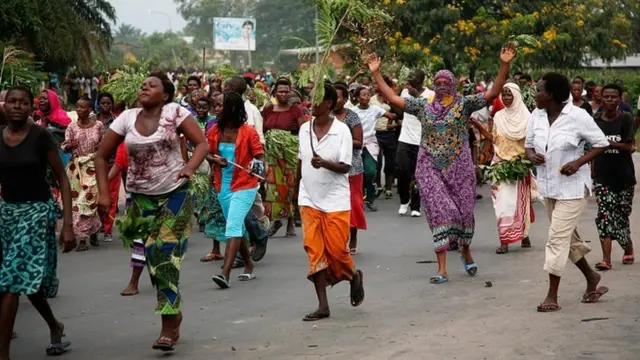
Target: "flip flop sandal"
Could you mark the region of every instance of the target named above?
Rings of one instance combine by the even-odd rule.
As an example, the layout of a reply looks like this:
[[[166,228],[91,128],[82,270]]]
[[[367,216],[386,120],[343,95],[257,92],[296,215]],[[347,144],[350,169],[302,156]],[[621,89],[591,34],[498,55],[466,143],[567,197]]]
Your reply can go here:
[[[262,260],[266,253],[267,249],[267,245],[266,243],[262,246],[256,246],[254,251],[252,255],[252,259],[254,262],[258,262],[261,260]]]
[[[210,253],[200,259],[200,262],[207,263],[205,262],[219,261],[224,259],[223,255]]]
[[[498,247],[495,252],[497,254],[505,254],[509,253],[509,249],[508,247],[506,248],[502,247]]]
[[[463,264],[465,272],[470,276],[475,276],[477,273],[478,267],[475,263],[467,264],[465,261],[465,260],[464,256],[461,256],[461,260]]]
[[[594,266],[597,270],[602,271],[608,271],[612,269],[612,265],[604,261],[601,261]]]
[[[294,232],[286,232],[285,237],[288,238],[296,237],[298,235]]]
[[[356,283],[351,285],[350,294],[350,301],[352,306],[355,307],[361,305],[365,297],[365,293],[363,283],[363,274],[361,270],[357,270],[356,273],[358,276],[359,281]]]
[[[71,344],[69,341],[66,341],[54,344],[50,344],[46,349],[46,354],[49,356],[59,356],[67,352]]]
[[[123,291],[119,294],[124,297],[134,296],[139,294],[139,291],[138,290],[132,293],[126,293]]]
[[[632,255],[624,255],[622,259],[622,263],[625,265],[630,265],[634,264],[635,260],[635,258],[634,254],[630,254]]]
[[[603,286],[596,288],[596,291],[591,292],[584,295],[583,298],[582,302],[585,303],[596,303],[602,296],[606,294],[609,290],[607,287]]]
[[[278,220],[274,222],[271,227],[268,234],[269,237],[273,237],[282,227],[283,226],[282,221]]]
[[[256,275],[253,273],[246,273],[239,275],[238,278],[239,281],[248,281],[256,279]]]
[[[430,278],[430,283],[433,284],[442,284],[447,283],[449,282],[448,278],[445,277],[441,275],[437,275]]]
[[[169,337],[163,336],[157,339],[152,346],[152,349],[156,350],[160,350],[165,352],[172,351],[174,350],[174,346],[173,341]]]
[[[228,289],[230,286],[229,281],[222,275],[214,275],[212,278],[212,279],[216,285],[218,285],[220,289]]]
[[[560,305],[551,303],[547,304],[542,304],[542,303],[538,305],[537,310],[539,312],[544,312],[542,313],[551,312],[555,312],[561,310],[562,308]]]
[[[330,317],[330,313],[322,313],[317,311],[306,315],[305,316],[303,319],[303,321],[308,322],[316,321]]]
[[[358,250],[357,248],[353,248],[348,251],[350,251],[350,255],[352,255],[353,256],[358,254]]]

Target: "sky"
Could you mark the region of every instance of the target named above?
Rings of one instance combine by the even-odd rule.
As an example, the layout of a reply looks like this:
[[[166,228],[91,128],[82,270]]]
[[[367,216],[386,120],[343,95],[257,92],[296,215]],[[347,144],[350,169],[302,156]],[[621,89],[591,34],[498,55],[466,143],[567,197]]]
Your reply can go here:
[[[177,12],[177,8],[173,0],[109,0],[114,7],[118,18],[115,29],[122,23],[129,24],[141,29],[143,32],[150,33],[155,31],[162,32],[166,31],[170,29],[169,20],[166,15],[170,16],[171,30],[176,31],[182,30],[186,24],[184,20]],[[158,12],[167,14],[167,15],[156,13]]]

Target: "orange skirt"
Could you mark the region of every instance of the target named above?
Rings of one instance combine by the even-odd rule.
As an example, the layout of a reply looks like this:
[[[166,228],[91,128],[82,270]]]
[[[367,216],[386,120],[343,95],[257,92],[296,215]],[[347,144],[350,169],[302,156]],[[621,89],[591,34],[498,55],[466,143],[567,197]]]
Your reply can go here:
[[[347,248],[350,231],[350,211],[345,211],[328,213],[306,206],[300,206],[300,213],[303,225],[304,247],[309,259],[309,266],[308,279],[312,280],[313,275],[326,269],[328,284],[333,285],[345,280],[350,281],[355,272],[355,266]]]
[[[351,206],[350,227],[362,230],[367,230],[367,225],[364,207],[363,191],[364,173],[352,176],[349,176]]]

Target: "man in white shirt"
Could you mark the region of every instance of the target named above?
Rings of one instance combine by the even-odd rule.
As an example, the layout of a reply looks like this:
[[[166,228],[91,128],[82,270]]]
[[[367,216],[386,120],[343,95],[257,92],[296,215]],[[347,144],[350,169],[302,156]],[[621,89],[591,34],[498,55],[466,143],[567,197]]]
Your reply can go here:
[[[609,290],[605,287],[598,287],[600,276],[591,267],[584,257],[592,250],[575,232],[576,226],[587,202],[586,197],[591,193],[592,183],[589,163],[608,147],[609,143],[605,135],[584,109],[573,106],[572,102],[565,102],[570,93],[569,81],[564,75],[553,73],[545,75],[538,85],[538,92],[536,97],[537,109],[531,114],[525,145],[526,157],[537,165],[537,177],[539,190],[544,199],[550,221],[549,238],[546,244],[544,270],[549,273],[549,290],[546,298],[538,307],[538,312],[551,312],[559,310],[558,299],[558,290],[561,278],[568,258],[582,271],[587,283],[587,290],[582,298],[584,303],[594,303]],[[593,148],[585,154],[584,149],[585,142],[592,144]]]
[[[314,321],[329,317],[330,313],[326,288],[342,281],[351,281],[351,306],[359,306],[365,298],[361,271],[356,269],[347,246],[350,230],[350,215],[351,205],[348,175],[352,161],[353,142],[351,132],[348,126],[331,115],[337,101],[337,91],[330,85],[325,85],[324,100],[313,109],[314,120],[304,123],[300,128],[298,179],[298,201],[303,225],[304,239],[304,247],[309,259],[309,270],[307,276],[314,284],[318,301],[317,310],[305,316],[303,321]]]
[[[404,115],[396,152],[397,180],[397,185],[401,203],[399,211],[399,215],[406,215],[411,208],[411,217],[420,217],[420,197],[416,187],[412,185],[416,168],[417,157],[421,138],[421,123],[415,116],[405,113]],[[416,69],[409,74],[406,87],[401,93],[401,97],[406,98],[431,98],[436,94],[431,90],[424,87],[425,74],[422,70]]]

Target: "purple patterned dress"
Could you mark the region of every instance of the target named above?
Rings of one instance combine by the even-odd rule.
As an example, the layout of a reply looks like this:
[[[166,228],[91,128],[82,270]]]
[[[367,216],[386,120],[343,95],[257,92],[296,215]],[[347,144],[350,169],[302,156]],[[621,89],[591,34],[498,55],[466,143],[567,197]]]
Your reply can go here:
[[[405,99],[405,112],[416,116],[422,123],[422,136],[416,169],[415,178],[419,188],[423,206],[432,232],[436,252],[446,251],[450,244],[457,244],[461,246],[470,245],[473,237],[475,224],[474,215],[476,188],[476,180],[469,142],[469,126],[468,119],[471,113],[488,105],[483,94],[459,97],[440,120],[429,109],[428,99]]]

